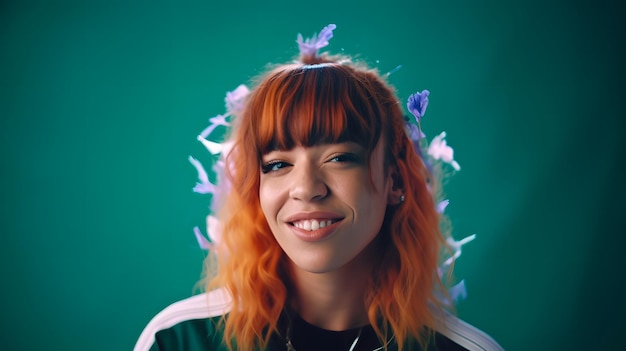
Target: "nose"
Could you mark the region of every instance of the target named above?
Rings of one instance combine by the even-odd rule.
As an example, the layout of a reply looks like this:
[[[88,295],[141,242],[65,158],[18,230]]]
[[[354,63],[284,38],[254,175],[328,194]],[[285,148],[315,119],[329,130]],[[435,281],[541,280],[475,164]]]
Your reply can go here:
[[[290,192],[289,194],[291,198],[303,201],[316,201],[324,198],[328,195],[329,191],[328,187],[320,171],[313,166],[300,164],[300,166],[294,166],[298,169],[294,172],[291,172],[292,179],[291,180]]]

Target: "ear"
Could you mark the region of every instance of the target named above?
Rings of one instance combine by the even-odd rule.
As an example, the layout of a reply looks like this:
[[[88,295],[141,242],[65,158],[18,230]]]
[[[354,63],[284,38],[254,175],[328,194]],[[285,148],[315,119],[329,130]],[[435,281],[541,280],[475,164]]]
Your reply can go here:
[[[389,178],[391,183],[387,198],[387,205],[398,205],[402,203],[404,194],[403,183],[401,177],[399,176],[395,167],[391,167],[389,171]]]

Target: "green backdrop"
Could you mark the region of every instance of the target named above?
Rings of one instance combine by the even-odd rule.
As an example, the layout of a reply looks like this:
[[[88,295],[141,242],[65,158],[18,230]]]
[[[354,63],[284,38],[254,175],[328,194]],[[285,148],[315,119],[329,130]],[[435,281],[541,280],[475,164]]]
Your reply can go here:
[[[295,34],[309,35],[331,22],[338,26],[328,49],[356,55],[384,71],[403,66],[391,79],[403,99],[416,90],[430,89],[432,99],[423,125],[431,137],[445,129],[462,169],[447,185],[456,237],[477,233],[477,239],[465,247],[455,274],[467,280],[468,298],[458,306],[460,316],[492,334],[508,350],[610,349],[623,331],[625,306],[620,289],[625,280],[622,257],[626,192],[621,171],[625,160],[623,111],[625,10],[622,1],[371,1],[349,2],[249,1],[132,1],[0,1],[0,90],[1,209],[2,329],[0,343],[2,350],[130,350],[148,320],[167,304],[195,293],[203,256],[193,237],[192,226],[203,225],[209,198],[191,192],[197,174],[187,160],[188,154],[207,161],[207,153],[195,138],[213,116],[224,111],[224,93],[262,71],[266,63],[287,61],[296,53]]]

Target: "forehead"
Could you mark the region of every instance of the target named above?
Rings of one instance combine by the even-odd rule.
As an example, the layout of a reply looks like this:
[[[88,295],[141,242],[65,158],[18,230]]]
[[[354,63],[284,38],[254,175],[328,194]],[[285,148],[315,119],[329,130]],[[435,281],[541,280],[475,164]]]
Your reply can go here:
[[[357,77],[355,73],[339,66],[319,65],[315,67],[298,67],[275,72],[262,83],[249,103],[249,107],[255,115],[256,122],[254,134],[259,151],[263,153],[277,149],[290,149],[297,145],[308,146],[349,141],[355,142],[371,150],[377,143],[382,131],[381,112],[379,102],[374,99],[375,93],[367,82]]]

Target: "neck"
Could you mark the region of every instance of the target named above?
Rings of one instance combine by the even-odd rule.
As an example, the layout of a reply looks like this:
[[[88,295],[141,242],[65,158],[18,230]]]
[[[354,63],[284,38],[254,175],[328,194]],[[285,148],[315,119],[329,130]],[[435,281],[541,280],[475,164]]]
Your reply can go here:
[[[299,315],[307,322],[324,329],[336,331],[341,331],[369,324],[366,305],[364,300],[373,267],[373,244],[352,261],[339,269],[331,272],[323,273],[313,273],[300,270],[297,266],[292,267],[294,291],[292,306]]]

